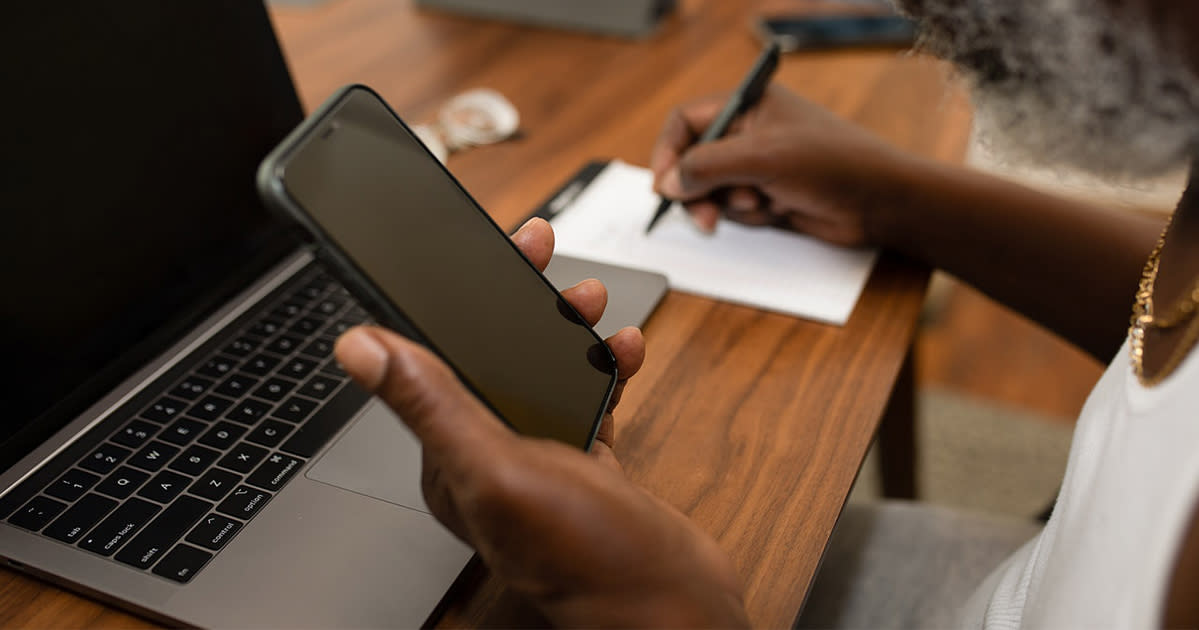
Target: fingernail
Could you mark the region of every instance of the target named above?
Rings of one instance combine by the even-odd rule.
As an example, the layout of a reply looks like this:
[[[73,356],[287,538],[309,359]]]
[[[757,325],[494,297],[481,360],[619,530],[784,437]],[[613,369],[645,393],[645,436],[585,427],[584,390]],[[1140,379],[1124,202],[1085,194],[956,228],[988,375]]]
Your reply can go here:
[[[335,350],[338,359],[352,378],[369,391],[374,391],[380,386],[386,374],[389,355],[386,349],[365,329],[354,329],[342,335],[337,342]]]
[[[513,232],[511,237],[514,241],[518,238],[524,239],[526,237],[522,236],[524,230],[528,227],[535,221],[539,220],[539,217],[533,217],[525,222],[514,232]]]
[[[540,217],[532,217],[523,224],[522,223],[521,229],[522,229],[536,223],[547,223],[547,221]]]
[[[663,195],[669,198],[678,198],[682,197],[683,190],[679,170],[676,168],[671,168],[662,178],[659,187],[659,192]]]
[[[598,283],[600,286],[604,286],[601,280],[594,278],[587,278],[578,282],[566,290],[575,289],[582,286],[586,284]]]

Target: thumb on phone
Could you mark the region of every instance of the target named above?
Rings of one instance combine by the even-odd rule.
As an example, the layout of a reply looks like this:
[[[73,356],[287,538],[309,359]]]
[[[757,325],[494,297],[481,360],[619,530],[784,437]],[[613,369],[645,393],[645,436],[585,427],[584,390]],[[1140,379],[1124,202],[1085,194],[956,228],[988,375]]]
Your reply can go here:
[[[336,342],[335,353],[347,372],[361,387],[378,396],[395,411],[421,442],[424,448],[440,455],[461,455],[471,450],[470,444],[480,444],[512,437],[511,433],[463,385],[447,365],[425,348],[392,332],[376,327],[360,326],[344,333]]]

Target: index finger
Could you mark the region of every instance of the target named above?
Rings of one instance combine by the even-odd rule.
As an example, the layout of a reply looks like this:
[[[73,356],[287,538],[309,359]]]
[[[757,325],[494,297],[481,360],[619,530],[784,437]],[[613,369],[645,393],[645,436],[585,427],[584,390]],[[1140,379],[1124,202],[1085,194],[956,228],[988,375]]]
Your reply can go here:
[[[510,238],[513,242],[538,270],[544,272],[552,256],[555,244],[555,237],[552,227],[546,220],[539,217],[534,217],[521,226]]]
[[[650,167],[657,178],[678,161],[680,155],[693,144],[719,113],[728,95],[712,95],[677,107],[670,112],[658,137],[651,155]]]

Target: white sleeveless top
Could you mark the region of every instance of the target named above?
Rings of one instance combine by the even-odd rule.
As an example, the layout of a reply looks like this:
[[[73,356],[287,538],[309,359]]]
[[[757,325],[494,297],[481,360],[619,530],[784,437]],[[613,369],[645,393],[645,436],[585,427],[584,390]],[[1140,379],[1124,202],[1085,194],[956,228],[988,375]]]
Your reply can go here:
[[[1131,370],[1127,340],[1091,393],[1077,423],[1062,488],[1051,518],[1041,533],[1007,559],[985,580],[965,608],[964,627],[1007,628],[1159,628],[1169,579],[1199,493],[1199,352],[1192,352],[1168,379],[1151,388],[1142,387]]]

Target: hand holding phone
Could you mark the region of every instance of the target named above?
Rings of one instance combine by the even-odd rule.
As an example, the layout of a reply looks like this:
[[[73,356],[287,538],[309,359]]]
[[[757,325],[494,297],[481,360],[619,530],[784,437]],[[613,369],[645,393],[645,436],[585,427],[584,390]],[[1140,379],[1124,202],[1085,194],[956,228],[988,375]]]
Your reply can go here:
[[[363,86],[349,86],[336,93],[264,160],[259,172],[259,191],[268,204],[300,224],[313,240],[313,251],[377,321],[429,347],[451,366],[464,384],[503,420],[523,434],[556,439],[584,449],[590,446],[616,381],[616,361],[606,345],[452,177],[376,93]]]

